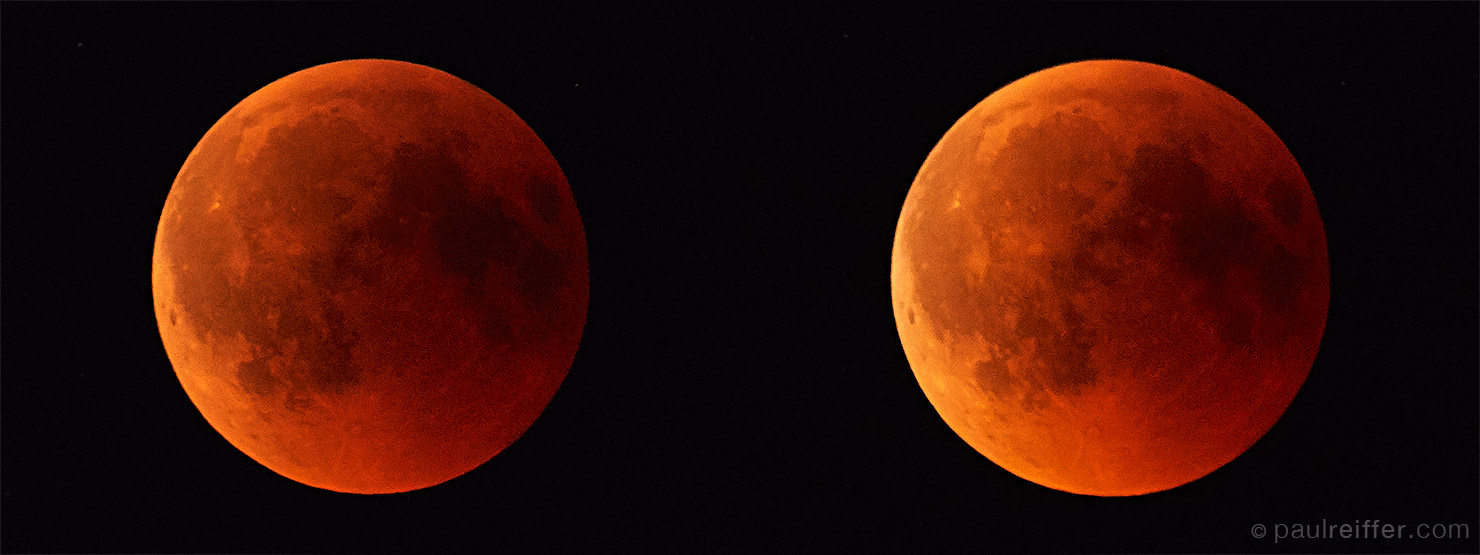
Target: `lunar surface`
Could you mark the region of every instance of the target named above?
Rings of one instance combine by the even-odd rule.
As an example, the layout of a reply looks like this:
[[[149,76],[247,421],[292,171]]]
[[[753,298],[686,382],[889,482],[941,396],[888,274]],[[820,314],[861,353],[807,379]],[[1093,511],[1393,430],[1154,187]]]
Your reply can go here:
[[[353,60],[318,66],[289,75],[250,95],[213,125],[185,161],[166,200],[156,236],[152,274],[156,316],[166,350],[183,388],[211,425],[240,450],[277,473],[310,486],[353,493],[401,492],[439,484],[479,466],[519,438],[545,408],[568,372],[584,326],[589,291],[586,245],[582,223],[563,172],[537,135],[505,105],[475,86],[430,67],[385,60]]]
[[[1018,476],[1049,487],[1081,494],[1120,496],[1162,491],[1196,480],[1235,459],[1268,431],[1292,401],[1311,368],[1323,333],[1329,300],[1329,271],[1324,230],[1311,189],[1291,153],[1263,121],[1231,95],[1186,73],[1149,63],[1107,60],[1064,64],[1029,75],[990,95],[951,127],[927,158],[910,189],[896,230],[891,275],[894,315],[907,358],[924,393],[948,425],[978,452]]]

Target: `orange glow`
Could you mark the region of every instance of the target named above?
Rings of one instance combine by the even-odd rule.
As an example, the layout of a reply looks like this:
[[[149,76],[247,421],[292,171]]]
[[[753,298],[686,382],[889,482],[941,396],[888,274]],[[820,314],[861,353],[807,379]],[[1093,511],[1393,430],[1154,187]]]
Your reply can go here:
[[[543,411],[569,370],[584,324],[589,289],[584,231],[566,180],[544,143],[509,108],[476,87],[430,67],[383,60],[352,60],[313,67],[282,78],[249,96],[219,120],[192,151],[173,184],[159,223],[153,261],[155,311],[166,350],[184,389],[212,426],[247,455],[288,478],[316,487],[354,493],[399,492],[436,485],[475,468],[515,441]]]
[[[895,235],[891,279],[896,322],[910,365],[928,398],[949,426],[979,452],[1016,475],[1055,489],[1090,495],[1134,495],[1174,488],[1208,474],[1237,457],[1269,430],[1291,401],[1311,368],[1323,332],[1329,299],[1329,274],[1324,229],[1310,188],[1290,152],[1263,121],[1230,95],[1188,74],[1153,64],[1124,61],[1089,61],[1058,66],[1029,75],[995,92],[961,118],[932,150],[910,189]]]

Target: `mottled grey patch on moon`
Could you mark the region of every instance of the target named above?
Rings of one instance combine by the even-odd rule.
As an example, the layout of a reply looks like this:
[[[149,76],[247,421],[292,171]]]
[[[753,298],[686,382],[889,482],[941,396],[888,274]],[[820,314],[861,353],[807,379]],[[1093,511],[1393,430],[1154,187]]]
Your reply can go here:
[[[559,253],[545,246],[527,227],[509,214],[515,213],[516,206],[505,198],[497,196],[476,197],[470,193],[476,185],[449,154],[439,149],[403,144],[398,147],[384,173],[390,187],[390,201],[385,211],[369,224],[369,229],[397,229],[411,227],[396,235],[410,237],[418,228],[426,229],[434,241],[437,254],[447,272],[466,278],[464,298],[483,318],[480,328],[485,338],[497,344],[506,344],[512,339],[506,300],[488,292],[487,281],[492,266],[514,268],[517,283],[508,284],[537,307],[547,307],[557,289],[565,285],[564,260]]]
[[[353,362],[351,354],[360,337],[346,324],[344,314],[329,300],[298,292],[278,301],[268,296],[238,306],[241,316],[237,330],[252,346],[253,358],[238,365],[237,377],[244,390],[261,395],[271,394],[282,388],[293,390],[305,389],[323,393],[342,393],[359,382],[366,370]],[[280,307],[275,318],[270,318],[268,305]],[[262,295],[270,295],[271,287],[258,287]],[[271,369],[273,360],[281,370],[275,374]],[[294,343],[293,351],[286,349],[288,340]],[[247,308],[248,303],[263,308]]]
[[[269,395],[277,390],[277,381],[271,372],[267,356],[254,349],[254,356],[249,360],[238,363],[236,377],[239,384],[243,390],[256,395]]]
[[[1266,248],[1261,252],[1257,293],[1265,305],[1284,308],[1290,307],[1296,300],[1301,291],[1298,286],[1306,277],[1305,266],[1297,255],[1284,248]]]
[[[1005,397],[1011,394],[1016,383],[1006,364],[1005,359],[999,358],[988,360],[979,360],[973,367],[974,372],[978,385],[985,391],[993,393],[999,397]]]
[[[1069,114],[1056,114],[1033,125],[1025,125],[1009,130],[1005,144],[987,168],[976,169],[968,154],[976,149],[957,144],[936,149],[951,157],[937,162],[941,173],[951,175],[986,174],[1012,176],[1015,184],[995,191],[992,203],[1010,203],[1019,213],[1010,216],[1023,221],[1004,221],[999,214],[973,214],[969,219],[975,230],[926,221],[917,222],[909,228],[912,274],[918,283],[916,290],[923,311],[929,315],[937,337],[946,333],[975,334],[984,323],[1001,322],[1004,309],[1016,307],[1017,300],[1004,304],[971,281],[972,271],[964,266],[973,252],[983,251],[990,256],[1018,257],[1021,253],[1009,251],[1002,237],[1005,226],[1034,226],[1033,218],[1046,218],[1056,214],[1080,214],[1092,209],[1095,201],[1068,184],[1104,161],[1093,156],[1092,149],[1062,149],[1065,143],[1109,145],[1115,142],[1093,119]],[[921,195],[922,206],[944,205],[953,192],[938,182],[915,188]],[[922,212],[918,218],[943,218],[934,210]],[[1102,264],[1105,279],[1115,279],[1114,270]],[[982,206],[967,205],[959,209],[971,211],[983,210]],[[948,141],[967,140],[954,134],[946,136]],[[1068,384],[1084,381],[1078,378],[1067,378],[1062,382]]]
[[[1033,338],[1037,343],[1038,356],[1048,364],[1043,365],[1043,384],[1056,394],[1064,395],[1077,394],[1085,388],[1094,384],[1097,374],[1088,354],[1094,340],[1084,324],[1082,315],[1066,302],[1059,303],[1055,313],[1052,293],[1039,290],[1033,292],[1014,304],[1020,310],[1013,336],[1019,339]],[[1050,318],[1055,317],[1063,322],[1061,326]],[[1066,285],[1055,283],[1056,288]]]
[[[1008,115],[1031,106],[1031,102],[1021,101],[999,107],[996,111],[981,118],[980,123],[983,129],[999,124]]]
[[[321,392],[341,392],[358,382],[364,370],[351,362],[350,352],[359,338],[349,330],[339,309],[323,294],[345,288],[315,251],[299,255],[277,251],[266,242],[267,233],[293,229],[315,238],[325,237],[343,243],[338,221],[352,208],[354,201],[323,186],[370,143],[353,122],[337,116],[320,114],[272,129],[250,167],[238,168],[217,149],[206,155],[204,173],[215,181],[178,187],[181,211],[190,216],[181,219],[171,236],[178,238],[168,245],[176,280],[176,305],[194,321],[202,338],[241,336],[253,347],[253,358],[237,365],[235,379],[244,390],[259,395],[303,388]],[[230,261],[232,249],[244,249],[248,268],[236,283]],[[245,242],[231,246],[227,237],[242,236]],[[285,340],[296,342],[294,352],[286,352]],[[234,221],[235,230],[221,229]],[[225,189],[236,189],[229,195],[219,194]]]
[[[1127,212],[1139,218],[1155,219],[1162,214],[1171,214],[1171,219],[1160,232],[1168,234],[1175,267],[1195,282],[1205,286],[1195,300],[1209,313],[1221,316],[1216,320],[1220,337],[1233,345],[1248,346],[1253,338],[1254,299],[1244,297],[1227,282],[1233,267],[1251,268],[1257,276],[1256,293],[1262,298],[1277,302],[1293,301],[1304,279],[1303,268],[1298,258],[1285,247],[1270,230],[1259,224],[1235,196],[1218,193],[1222,189],[1196,162],[1186,144],[1146,144],[1139,147],[1126,175],[1132,198],[1141,207],[1138,212]]]
[[[340,115],[315,113],[294,122],[271,129],[264,144],[250,168],[261,182],[261,186],[251,188],[266,189],[278,200],[293,203],[281,208],[298,207],[297,201],[316,196],[317,190],[324,183],[332,179],[372,148],[373,142],[354,121]],[[296,215],[290,210],[279,210],[271,214],[276,217],[300,218],[307,223],[317,223],[318,211]]]
[[[169,270],[173,275],[175,301],[174,305],[194,323],[194,330],[198,340],[204,342],[208,340],[210,334],[228,332],[230,319],[225,316],[237,298],[232,292],[227,265],[228,247],[221,241],[203,239],[226,235],[216,229],[225,225],[224,220],[198,217],[181,218],[174,236],[193,240],[176,239],[167,245],[170,258]],[[180,208],[192,212],[204,212],[206,208],[203,204],[196,211],[194,201]]]
[[[555,184],[551,183],[547,178],[531,173],[525,181],[525,192],[531,202],[532,209],[539,218],[546,223],[551,223],[558,219],[561,201]]]
[[[1094,229],[1079,234],[1069,256],[1050,260],[1050,275],[1055,283],[1069,284],[1078,280],[1091,281],[1107,288],[1115,287],[1125,276],[1126,271],[1120,260],[1111,258],[1107,253],[1118,246],[1116,239],[1102,229]]]
[[[1278,180],[1266,186],[1265,193],[1266,200],[1269,204],[1271,211],[1280,222],[1287,226],[1293,226],[1299,222],[1301,214],[1300,198],[1298,192],[1299,184],[1284,180]]]

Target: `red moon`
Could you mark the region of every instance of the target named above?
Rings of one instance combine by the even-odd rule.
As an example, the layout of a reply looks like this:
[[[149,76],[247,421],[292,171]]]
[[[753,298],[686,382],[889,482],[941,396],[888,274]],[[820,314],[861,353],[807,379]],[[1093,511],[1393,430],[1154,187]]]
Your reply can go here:
[[[350,60],[308,68],[278,80],[248,96],[214,124],[191,152],[170,189],[157,230],[152,273],[155,311],[164,345],[182,386],[209,423],[236,447],[269,469],[303,484],[341,492],[390,493],[429,487],[459,476],[487,461],[519,438],[547,406],[570,368],[585,322],[589,291],[585,234],[569,185],[546,145],[513,111],[479,88],[434,68],[387,60]]]
[[[891,283],[895,320],[908,361],[923,391],[947,424],[972,447],[1007,470],[1034,483],[1077,494],[1124,496],[1167,490],[1205,476],[1243,453],[1279,420],[1312,368],[1324,329],[1329,300],[1329,269],[1324,228],[1310,187],[1292,155],[1271,129],[1247,107],[1220,89],[1183,72],[1148,63],[1107,60],[1066,64],[1031,74],[993,93],[956,122],[932,150],[909,190],[897,228],[892,255]]]

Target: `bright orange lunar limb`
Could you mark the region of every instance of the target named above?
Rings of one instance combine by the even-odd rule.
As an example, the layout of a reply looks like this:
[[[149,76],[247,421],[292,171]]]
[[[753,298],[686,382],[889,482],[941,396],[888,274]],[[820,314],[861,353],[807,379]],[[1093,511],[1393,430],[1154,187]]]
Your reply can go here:
[[[894,241],[891,282],[896,323],[911,367],[928,398],[949,426],[979,452],[1016,475],[1049,487],[1076,493],[1107,496],[1134,495],[1170,489],[1206,475],[1238,456],[1270,429],[1292,400],[1312,367],[1324,329],[1329,299],[1329,271],[1324,230],[1311,189],[1288,149],[1254,113],[1228,94],[1188,74],[1153,64],[1124,61],[1088,61],[1048,68],[1009,84],[974,107],[945,134],[919,171],[905,202]]]
[[[250,95],[218,121],[191,152],[172,186],[158,227],[152,271],[156,314],[166,351],[187,394],[213,427],[250,457],[288,478],[316,487],[354,493],[398,492],[433,486],[476,468],[516,440],[542,412],[569,371],[584,325],[589,292],[585,235],[568,184],[552,155],[529,127],[504,104],[467,82],[429,67],[386,60],[353,60],[322,65],[291,74]]]

